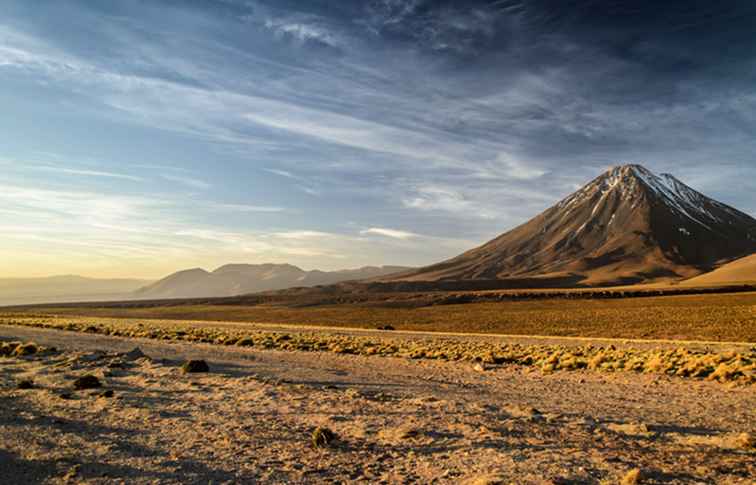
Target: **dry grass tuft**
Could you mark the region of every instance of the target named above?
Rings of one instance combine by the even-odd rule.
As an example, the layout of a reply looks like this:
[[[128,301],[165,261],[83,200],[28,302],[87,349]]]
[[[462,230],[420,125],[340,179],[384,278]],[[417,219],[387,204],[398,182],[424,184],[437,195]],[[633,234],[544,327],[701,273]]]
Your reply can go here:
[[[641,483],[642,476],[641,469],[632,469],[627,473],[623,476],[620,482],[621,485],[636,485]]]

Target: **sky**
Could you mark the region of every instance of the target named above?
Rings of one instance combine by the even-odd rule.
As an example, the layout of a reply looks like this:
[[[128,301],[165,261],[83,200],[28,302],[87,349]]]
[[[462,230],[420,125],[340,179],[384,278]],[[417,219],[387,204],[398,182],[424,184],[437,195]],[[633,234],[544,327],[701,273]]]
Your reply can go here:
[[[152,0],[148,1],[0,0],[0,278],[74,274],[98,277],[157,278],[182,268],[212,269],[226,263],[284,262],[326,270],[385,264],[422,265],[437,262],[471,248],[531,218],[615,164],[640,163],[656,172],[669,172],[708,195],[756,216],[756,3],[749,1],[644,1],[540,0],[531,1],[315,0]]]

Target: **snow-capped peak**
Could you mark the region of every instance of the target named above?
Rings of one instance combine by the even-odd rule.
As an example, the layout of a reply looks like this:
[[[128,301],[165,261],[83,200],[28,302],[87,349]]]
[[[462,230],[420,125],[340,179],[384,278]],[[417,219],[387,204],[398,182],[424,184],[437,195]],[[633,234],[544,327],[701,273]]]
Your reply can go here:
[[[707,229],[711,229],[706,222],[719,222],[717,218],[706,208],[715,202],[686,185],[670,174],[657,175],[641,166],[634,165],[629,168],[658,199],[664,202],[674,210]]]

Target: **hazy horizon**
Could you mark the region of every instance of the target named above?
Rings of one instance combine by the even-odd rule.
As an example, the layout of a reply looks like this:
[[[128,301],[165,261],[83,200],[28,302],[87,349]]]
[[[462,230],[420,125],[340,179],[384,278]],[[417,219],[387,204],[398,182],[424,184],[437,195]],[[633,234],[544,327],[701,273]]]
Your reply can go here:
[[[211,270],[228,263],[290,263],[305,269],[337,270],[372,265],[422,266],[456,255],[522,223],[614,165],[636,162],[656,172],[669,172],[699,191],[754,216],[756,164],[756,6],[745,1],[716,6],[703,2],[638,3],[598,10],[588,2],[458,2],[378,0],[353,2],[233,0],[210,2],[30,2],[9,0],[0,23],[0,92],[3,100],[0,197],[0,278],[77,274],[88,277],[157,279],[178,270],[200,267]]]

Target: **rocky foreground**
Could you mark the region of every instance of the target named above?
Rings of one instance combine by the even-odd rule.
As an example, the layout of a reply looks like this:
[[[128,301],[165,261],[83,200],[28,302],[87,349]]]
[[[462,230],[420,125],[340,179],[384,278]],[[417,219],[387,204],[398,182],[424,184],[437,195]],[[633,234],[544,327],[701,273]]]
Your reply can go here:
[[[755,425],[756,393],[751,385],[730,386],[718,382],[655,374],[605,373],[585,369],[545,374],[538,368],[513,364],[487,364],[315,352],[292,352],[180,342],[172,343],[50,330],[2,327],[5,343],[0,362],[0,474],[1,483],[525,483],[752,483],[756,472]]]

